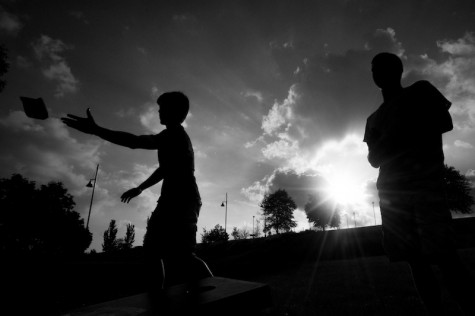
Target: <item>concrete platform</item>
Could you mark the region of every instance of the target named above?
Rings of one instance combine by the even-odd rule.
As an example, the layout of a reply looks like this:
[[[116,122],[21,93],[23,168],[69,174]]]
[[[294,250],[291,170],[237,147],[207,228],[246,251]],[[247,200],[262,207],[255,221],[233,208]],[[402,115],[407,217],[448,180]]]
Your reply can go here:
[[[82,308],[63,315],[64,316],[110,316],[115,315],[126,316],[171,315],[184,315],[189,314],[202,315],[243,315],[256,315],[267,314],[273,304],[269,286],[264,284],[217,277],[210,277],[200,281],[198,290],[193,294],[187,293],[185,285],[177,285],[169,288],[163,296],[159,297],[148,293],[144,293]]]

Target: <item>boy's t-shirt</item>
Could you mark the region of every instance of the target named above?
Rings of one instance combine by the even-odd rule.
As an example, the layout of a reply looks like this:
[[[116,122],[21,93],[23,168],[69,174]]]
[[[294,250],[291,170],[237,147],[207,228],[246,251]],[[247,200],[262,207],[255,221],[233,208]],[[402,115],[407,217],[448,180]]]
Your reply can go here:
[[[451,104],[433,85],[426,81],[419,81],[404,89],[399,96],[388,102],[383,103],[367,120],[363,142],[367,143],[370,151],[378,155],[380,171],[377,184],[379,188],[403,186],[410,189],[436,177],[440,177],[443,169],[444,159],[442,147],[442,134],[453,129],[452,121],[448,110]],[[385,138],[381,143],[377,144],[381,137]]]
[[[167,218],[167,220],[192,222],[196,223],[198,218],[197,209],[196,205],[201,205],[201,200],[198,188],[194,174],[194,153],[191,141],[184,128],[180,125],[175,127],[170,127],[155,135],[145,135],[139,137],[147,138],[147,141],[153,142],[158,150],[158,162],[164,176],[162,184],[161,194],[158,202],[159,206],[160,217]]]

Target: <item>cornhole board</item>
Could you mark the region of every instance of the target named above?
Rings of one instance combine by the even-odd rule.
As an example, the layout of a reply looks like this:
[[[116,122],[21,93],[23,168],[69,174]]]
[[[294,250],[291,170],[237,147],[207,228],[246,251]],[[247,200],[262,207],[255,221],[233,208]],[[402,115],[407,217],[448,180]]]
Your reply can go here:
[[[166,291],[165,298],[167,305],[167,311],[162,314],[166,315],[179,315],[191,312],[196,315],[209,315],[252,314],[272,308],[273,304],[269,285],[264,284],[232,279],[216,277],[210,277],[200,281],[199,291],[190,300],[190,295],[186,293],[186,289],[184,285],[178,285],[171,287]],[[109,316],[113,315],[130,316],[136,316],[161,315],[162,313],[157,313],[157,309],[151,307],[158,305],[153,301],[153,296],[147,293],[144,293],[85,307],[65,314],[62,316]]]
[[[29,117],[32,118],[44,120],[48,118],[48,114],[46,106],[42,98],[38,98],[20,97],[21,101],[23,105],[25,114]]]

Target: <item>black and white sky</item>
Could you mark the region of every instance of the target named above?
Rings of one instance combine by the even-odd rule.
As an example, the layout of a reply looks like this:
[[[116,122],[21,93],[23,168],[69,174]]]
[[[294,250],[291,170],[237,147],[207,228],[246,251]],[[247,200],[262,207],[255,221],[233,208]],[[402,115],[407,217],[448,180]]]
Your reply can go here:
[[[367,148],[362,139],[366,119],[383,101],[380,92],[371,80],[370,61],[377,52],[386,51],[398,54],[405,62],[404,87],[422,79],[429,80],[452,102],[451,113],[456,128],[444,136],[446,163],[475,179],[475,1],[378,1],[374,0],[284,1],[5,1],[0,3],[0,42],[7,46],[11,67],[5,78],[8,82],[0,97],[0,178],[17,172],[37,182],[62,181],[74,196],[79,214],[87,218],[91,191],[84,186],[94,175],[96,164],[100,166],[90,225],[94,238],[92,248],[101,250],[102,234],[112,218],[119,223],[119,235],[125,234],[125,225],[130,222],[136,226],[136,245],[141,244],[146,222],[159,196],[160,186],[148,190],[129,204],[122,204],[119,197],[124,191],[141,183],[158,165],[156,152],[122,148],[66,128],[59,119],[67,113],[83,115],[90,106],[97,122],[105,127],[137,134],[153,134],[163,129],[158,120],[156,97],[165,91],[180,90],[189,95],[192,110],[184,125],[194,144],[197,180],[204,201],[198,230],[224,224],[224,208],[219,207],[228,192],[228,232],[234,226],[252,228],[253,216],[259,217],[259,203],[264,193],[280,188],[286,189],[300,207],[294,214],[299,223],[297,230],[309,228],[303,209],[308,194],[328,182],[343,181],[360,190],[357,198],[341,201],[343,214],[356,212],[357,225],[373,225],[374,182],[378,173],[366,161]],[[19,96],[43,97],[52,117],[42,122],[25,117]]]

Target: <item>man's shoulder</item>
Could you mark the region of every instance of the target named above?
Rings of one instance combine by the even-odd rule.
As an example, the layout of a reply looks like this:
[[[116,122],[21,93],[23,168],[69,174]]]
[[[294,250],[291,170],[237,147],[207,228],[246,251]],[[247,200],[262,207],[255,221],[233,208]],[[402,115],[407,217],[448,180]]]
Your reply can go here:
[[[384,111],[384,109],[385,103],[381,103],[383,104],[380,104],[376,110],[375,110],[368,116],[367,121],[368,122],[374,120],[378,116],[380,112]]]
[[[437,90],[429,81],[425,80],[419,80],[414,83],[406,88],[407,91],[411,93],[425,93],[425,92]]]
[[[376,110],[367,117],[367,122],[369,122],[375,119],[376,116],[379,108]]]

